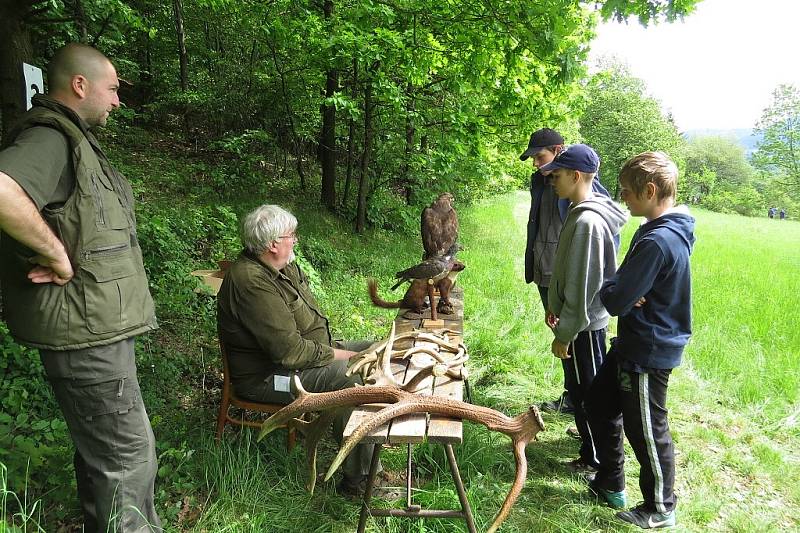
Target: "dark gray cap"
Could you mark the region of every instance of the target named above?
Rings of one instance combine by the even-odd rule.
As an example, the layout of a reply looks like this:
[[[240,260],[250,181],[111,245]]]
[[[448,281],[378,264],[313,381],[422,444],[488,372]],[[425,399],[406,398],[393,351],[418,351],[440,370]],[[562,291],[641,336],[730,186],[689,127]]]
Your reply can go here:
[[[545,148],[556,145],[564,145],[564,138],[556,131],[550,128],[543,128],[536,131],[531,135],[528,147],[521,155],[520,159],[524,161]]]

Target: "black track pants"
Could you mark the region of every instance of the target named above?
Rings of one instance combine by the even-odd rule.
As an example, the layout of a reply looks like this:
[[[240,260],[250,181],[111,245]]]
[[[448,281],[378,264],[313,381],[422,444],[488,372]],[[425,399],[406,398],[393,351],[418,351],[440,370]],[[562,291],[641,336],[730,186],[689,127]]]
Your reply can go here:
[[[588,398],[589,390],[594,379],[603,362],[606,351],[605,343],[606,335],[606,329],[591,331],[582,331],[569,346],[568,351],[572,357],[562,360],[565,379],[565,386],[575,410],[575,418],[576,426],[581,437],[580,458],[589,465],[596,466],[598,462],[594,440],[587,416],[585,402]]]
[[[641,466],[639,480],[644,502],[648,509],[664,513],[675,508],[675,496],[673,490],[675,473],[674,448],[669,427],[666,407],[668,382],[671,369],[653,369],[648,374],[621,369],[617,354],[613,346],[593,382],[586,404],[591,428],[595,439],[600,467],[594,482],[595,486],[613,491],[623,490],[625,486],[624,471],[623,429]]]

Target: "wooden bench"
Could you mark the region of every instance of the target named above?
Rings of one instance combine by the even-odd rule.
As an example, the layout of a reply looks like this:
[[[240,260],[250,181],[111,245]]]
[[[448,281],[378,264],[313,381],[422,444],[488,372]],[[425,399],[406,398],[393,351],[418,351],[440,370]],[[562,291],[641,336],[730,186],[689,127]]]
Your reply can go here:
[[[361,441],[374,444],[370,471],[364,496],[357,531],[363,533],[368,516],[393,516],[415,518],[461,518],[465,520],[469,532],[475,533],[474,521],[453,450],[453,444],[461,444],[463,437],[463,420],[421,413],[400,417],[375,430]],[[423,509],[412,503],[411,446],[426,441],[441,444],[445,449],[449,465],[461,506],[460,510]],[[406,509],[388,509],[370,508],[370,504],[381,451],[384,444],[406,444],[408,453],[406,475]],[[396,334],[400,334],[414,330],[429,331],[446,328],[459,333],[450,335],[451,342],[460,343],[463,330],[463,292],[458,287],[449,295],[455,311],[452,315],[439,315],[439,321],[431,324],[429,309],[421,318],[404,318],[405,310],[401,310],[395,320]],[[430,394],[463,400],[463,383],[443,378],[440,385],[432,376],[422,383],[416,394]],[[404,383],[409,381],[425,363],[419,355],[407,363],[393,363],[393,372],[398,382]],[[381,407],[366,405],[354,410],[344,431],[344,438],[348,437],[364,419],[377,411]],[[395,345],[396,350],[409,348],[414,344],[439,349],[434,343],[401,338]]]

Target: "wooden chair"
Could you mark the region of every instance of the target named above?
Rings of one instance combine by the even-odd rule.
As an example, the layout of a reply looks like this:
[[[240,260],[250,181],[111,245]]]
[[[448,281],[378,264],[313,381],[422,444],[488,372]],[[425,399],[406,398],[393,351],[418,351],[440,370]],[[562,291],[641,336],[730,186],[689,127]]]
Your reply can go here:
[[[244,419],[244,412],[241,418],[230,417],[229,411],[232,406],[246,411],[254,411],[269,414],[273,414],[285,406],[280,404],[262,403],[239,399],[235,394],[231,384],[227,352],[220,334],[219,339],[220,352],[223,363],[223,380],[222,399],[217,421],[216,440],[220,441],[227,422],[239,426],[245,426],[257,428],[261,428],[261,423]],[[287,427],[287,449],[292,450],[296,442],[296,430]]]

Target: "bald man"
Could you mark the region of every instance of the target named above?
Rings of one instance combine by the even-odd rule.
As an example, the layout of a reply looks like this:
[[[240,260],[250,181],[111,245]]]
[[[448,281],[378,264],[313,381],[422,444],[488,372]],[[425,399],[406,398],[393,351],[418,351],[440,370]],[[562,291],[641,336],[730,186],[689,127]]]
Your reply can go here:
[[[74,459],[79,497],[84,516],[84,531],[162,531],[152,498],[157,467],[154,436],[141,397],[135,365],[134,337],[158,327],[137,238],[132,191],[127,181],[110,163],[90,128],[105,125],[110,113],[120,105],[117,93],[119,83],[114,66],[102,53],[82,44],[69,44],[56,53],[48,68],[49,93],[33,97],[33,107],[11,129],[0,154],[0,272],[5,320],[16,342],[39,349],[45,372],[63,413],[76,449]]]

